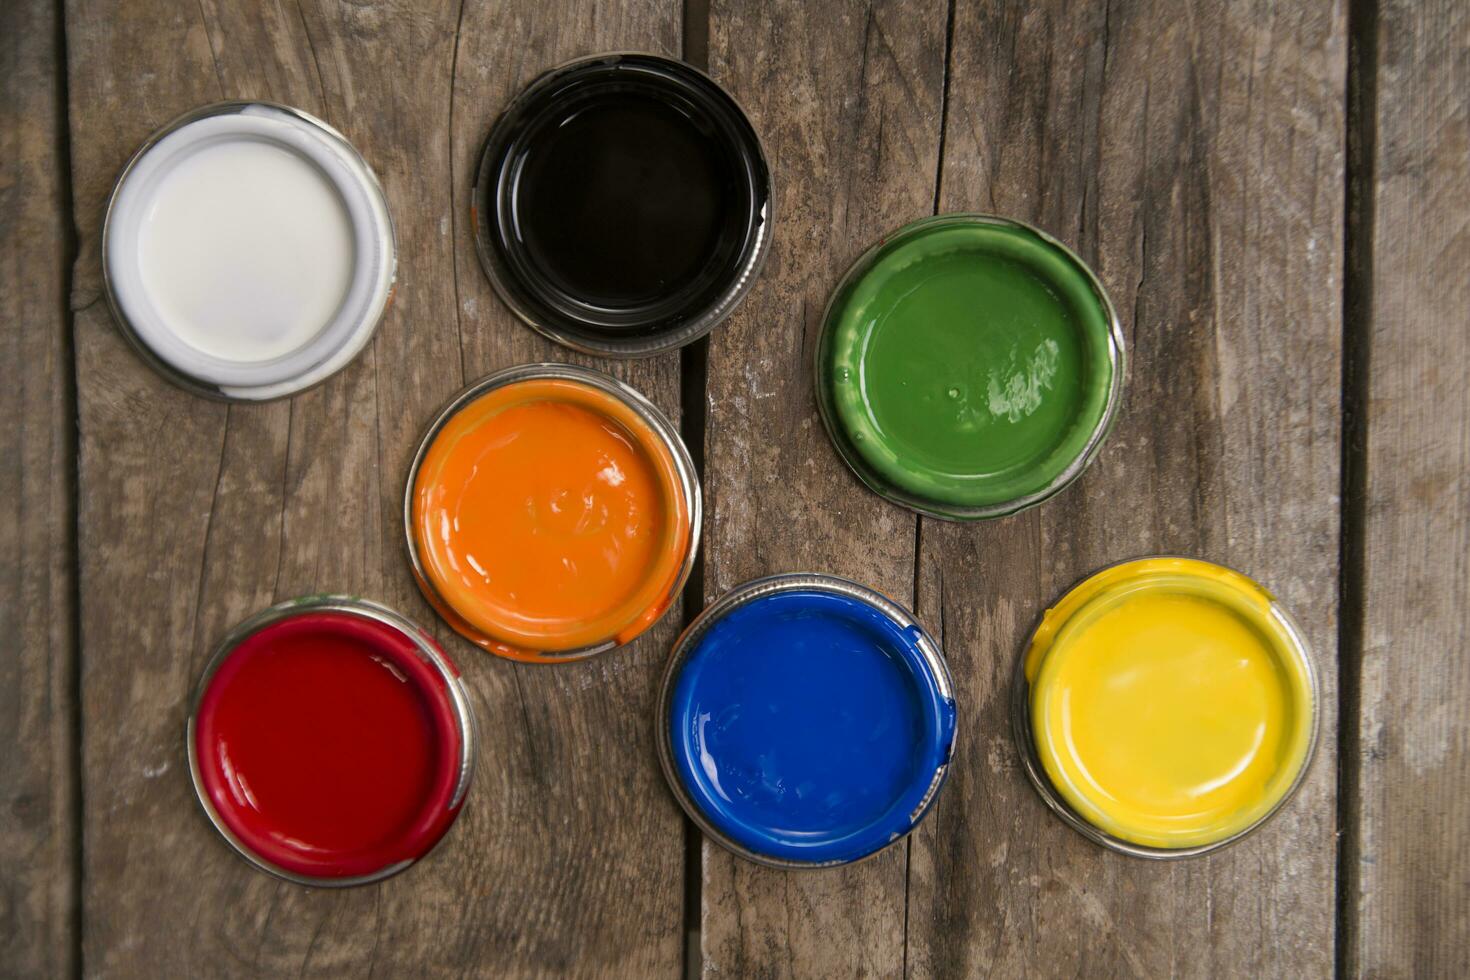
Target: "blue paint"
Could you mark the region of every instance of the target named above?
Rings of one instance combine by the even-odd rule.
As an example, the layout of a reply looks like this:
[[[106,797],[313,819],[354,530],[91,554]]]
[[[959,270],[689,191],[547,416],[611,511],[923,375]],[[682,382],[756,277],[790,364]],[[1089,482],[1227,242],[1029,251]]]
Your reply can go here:
[[[905,628],[875,608],[840,593],[804,589],[770,594],[741,605],[711,626],[679,670],[672,698],[670,725],[676,770],[699,809],[711,824],[749,850],[772,858],[811,863],[847,862],[869,855],[912,829],[916,810],[926,802],[938,768],[949,761],[955,726],[954,702],[945,698],[917,643],[917,628]]]

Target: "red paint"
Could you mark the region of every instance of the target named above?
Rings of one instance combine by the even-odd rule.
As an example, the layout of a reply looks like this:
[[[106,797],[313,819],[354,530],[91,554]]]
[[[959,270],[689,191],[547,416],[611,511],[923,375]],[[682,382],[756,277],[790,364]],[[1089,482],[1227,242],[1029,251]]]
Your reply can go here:
[[[456,814],[451,806],[463,743],[444,678],[416,654],[413,641],[393,626],[344,612],[310,612],[271,624],[243,640],[217,669],[201,702],[196,721],[196,749],[203,786],[220,818],[251,852],[285,870],[310,877],[356,877],[420,857],[444,834]]]

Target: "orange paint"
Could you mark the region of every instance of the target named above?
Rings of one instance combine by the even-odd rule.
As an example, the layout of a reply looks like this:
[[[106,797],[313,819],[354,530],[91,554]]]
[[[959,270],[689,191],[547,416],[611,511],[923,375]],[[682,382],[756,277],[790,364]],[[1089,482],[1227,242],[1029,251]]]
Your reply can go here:
[[[678,587],[690,546],[690,511],[671,450],[647,422],[623,401],[592,385],[566,379],[528,379],[490,389],[456,411],[435,434],[421,463],[413,487],[411,529],[431,598],[448,621],[467,638],[501,655],[530,659],[629,641],[651,625],[666,609]]]

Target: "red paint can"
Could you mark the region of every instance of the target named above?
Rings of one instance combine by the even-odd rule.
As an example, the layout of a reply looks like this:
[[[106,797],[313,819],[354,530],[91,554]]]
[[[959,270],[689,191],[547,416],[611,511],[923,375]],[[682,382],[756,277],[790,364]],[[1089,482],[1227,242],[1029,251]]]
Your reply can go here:
[[[343,886],[379,881],[406,868],[433,849],[458,816],[473,770],[475,723],[456,668],[430,636],[405,618],[376,603],[338,595],[293,600],[260,612],[232,630],[216,649],[199,683],[186,733],[190,768],[198,798],[214,826],[239,853],[258,868],[299,884]]]

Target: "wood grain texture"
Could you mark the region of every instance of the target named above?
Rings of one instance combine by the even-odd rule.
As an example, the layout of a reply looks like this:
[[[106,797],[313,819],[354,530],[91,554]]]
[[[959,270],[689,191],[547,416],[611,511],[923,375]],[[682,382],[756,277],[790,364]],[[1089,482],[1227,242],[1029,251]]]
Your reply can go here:
[[[916,976],[1325,976],[1333,970],[1334,766],[1345,43],[1343,12],[1319,4],[989,3],[957,0],[940,210],[985,210],[1030,220],[1074,246],[1104,280],[1124,324],[1132,363],[1124,412],[1096,464],[1077,485],[1031,512],[978,526],[922,522],[918,613],[941,637],[957,680],[964,730],[956,766],[935,812],[914,838],[907,936],[909,972]],[[1193,555],[1235,566],[1266,584],[1298,618],[1315,653],[1322,689],[1322,737],[1308,781],[1290,805],[1257,834],[1214,856],[1169,864],[1132,860],[1094,846],[1047,812],[1019,766],[1009,724],[1008,691],[1017,656],[1040,612],[1070,584],[1106,563],[1161,551]]]
[[[653,695],[665,656],[678,630],[682,607],[678,604],[632,647],[580,664],[549,667],[506,663],[483,675],[485,698],[499,725],[481,727],[487,749],[482,772],[495,788],[483,799],[495,822],[480,839],[495,878],[526,883],[519,889],[484,889],[494,921],[524,923],[511,940],[518,956],[552,974],[654,977],[678,975],[683,958],[683,819],[664,786],[653,745]],[[515,94],[542,72],[573,58],[610,51],[645,51],[678,57],[682,10],[677,0],[623,0],[617,3],[465,4],[456,58],[452,137],[455,201],[453,233],[461,356],[468,380],[513,364],[537,361],[573,361],[612,373],[647,395],[677,424],[680,418],[679,354],[621,363],[573,354],[521,325],[497,299],[478,263],[468,217],[471,185],[491,122]],[[484,961],[491,976],[505,972],[516,960],[492,954]]]
[[[907,604],[912,600],[916,519],[867,492],[839,461],[818,419],[811,383],[815,339],[828,293],[845,268],[879,235],[932,211],[939,140],[946,10],[941,2],[777,6],[743,0],[714,0],[710,9],[709,71],[745,106],[765,144],[775,188],[773,249],[763,274],[741,308],[711,337],[708,366],[706,599],[755,576],[782,571],[822,571],[850,577]],[[702,953],[704,975],[755,978],[893,976],[902,972],[907,844],[844,870],[790,873],[761,869],[706,842],[703,849]]]
[[[648,714],[654,673],[672,628],[666,625],[631,651],[574,667],[540,670],[498,662],[461,641],[435,620],[412,584],[404,558],[400,509],[407,461],[429,415],[466,381],[492,368],[553,353],[498,309],[474,263],[466,226],[471,152],[515,83],[504,66],[524,58],[521,79],[586,43],[668,50],[677,46],[678,8],[665,4],[498,6],[473,4],[136,2],[120,10],[99,0],[73,0],[67,8],[75,192],[82,243],[75,288],[81,428],[80,520],[85,816],[84,967],[92,975],[352,974],[669,975],[679,968],[680,823],[657,784]],[[140,140],[179,111],[223,97],[274,98],[322,116],[353,140],[383,181],[397,229],[400,259],[396,298],[371,348],[326,385],[284,403],[225,407],[180,394],[155,377],[125,348],[100,301],[99,218],[114,175]],[[211,644],[230,624],[271,601],[320,590],[380,598],[434,629],[463,669],[480,721],[481,760],[465,812],[440,849],[418,868],[380,885],[341,892],[300,889],[252,871],[215,838],[192,798],[181,744],[188,695]],[[663,362],[631,371],[664,409],[677,414],[673,367]]]
[[[1344,10],[1320,3],[953,2],[953,51],[946,63],[946,0],[788,5],[712,0],[710,71],[746,105],[770,154],[777,191],[774,252],[750,298],[709,343],[706,599],[764,572],[805,569],[845,574],[911,604],[945,645],[961,695],[960,755],[937,809],[910,842],[846,871],[767,872],[703,845],[702,965],[707,976],[1326,975],[1333,965],[1335,694],[1343,235]],[[0,973],[114,976],[320,975],[673,976],[680,971],[682,828],[651,751],[651,693],[679,611],[624,653],[554,670],[492,661],[438,625],[407,576],[399,515],[404,468],[424,420],[466,380],[527,359],[574,360],[612,370],[678,417],[678,355],[616,366],[566,354],[515,323],[480,274],[467,219],[471,176],[490,120],[541,69],[596,50],[680,51],[677,0],[523,3],[66,0],[70,106],[58,106],[52,3],[0,3],[0,367],[1,635],[19,638],[0,673]],[[1358,692],[1341,961],[1350,976],[1455,976],[1469,974],[1470,673],[1461,653],[1470,537],[1470,330],[1470,15],[1452,0],[1370,2],[1373,76],[1363,323],[1368,360],[1360,655],[1347,651]],[[1036,511],[978,527],[923,521],[870,495],[839,463],[814,411],[809,366],[823,304],[843,268],[880,234],[934,210],[989,210],[1031,220],[1076,247],[1107,283],[1131,341],[1131,381],[1123,417],[1095,467],[1078,485]],[[1005,699],[1018,648],[1047,601],[1102,563],[1162,550],[1231,563],[1271,587],[1307,629],[1324,691],[1322,742],[1303,792],[1260,833],[1214,857],[1161,866],[1095,849],[1046,812],[1017,766]],[[402,256],[396,299],[371,349],[329,383],[286,403],[227,407],[186,396],[149,373],[117,335],[102,300],[97,235],[110,182],[136,144],[179,111],[224,97],[274,98],[321,115],[351,138],[385,182]],[[324,589],[381,598],[434,629],[464,669],[481,725],[481,761],[468,807],[442,849],[420,867],[383,885],[341,893],[296,889],[249,870],[215,838],[193,800],[181,745],[187,698],[210,645],[230,624],[273,600]],[[72,290],[78,405],[68,405],[62,168],[55,116],[69,108],[78,257]],[[72,766],[72,574],[80,576],[82,773]],[[79,569],[69,567],[71,418],[80,421]],[[85,798],[83,894],[72,894],[77,788]]]
[[[1470,404],[1465,380],[1470,374],[1470,10],[1462,2],[1396,2],[1380,4],[1365,56],[1375,64],[1376,104],[1364,105],[1374,137],[1364,172],[1372,220],[1359,222],[1371,254],[1364,275],[1368,382],[1365,417],[1366,441],[1358,743],[1350,757],[1358,789],[1348,822],[1357,835],[1347,852],[1344,966],[1348,975],[1375,977],[1470,976],[1470,752],[1470,674],[1465,617],[1470,605]]]
[[[50,0],[18,0],[0,6],[0,570],[0,774],[0,973],[37,976],[71,974],[75,964],[75,905],[76,819],[72,452],[74,426],[65,281],[68,247],[63,140],[65,108],[60,98],[59,14]]]

